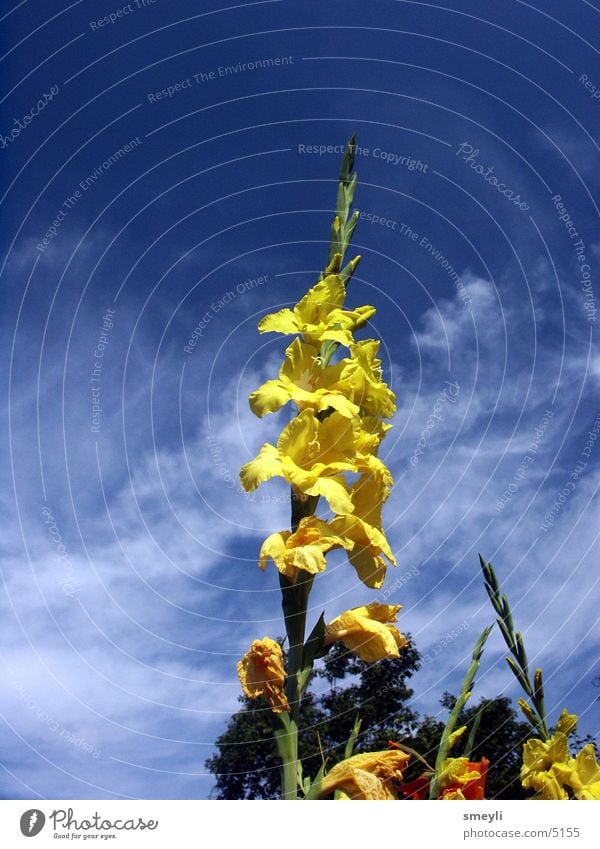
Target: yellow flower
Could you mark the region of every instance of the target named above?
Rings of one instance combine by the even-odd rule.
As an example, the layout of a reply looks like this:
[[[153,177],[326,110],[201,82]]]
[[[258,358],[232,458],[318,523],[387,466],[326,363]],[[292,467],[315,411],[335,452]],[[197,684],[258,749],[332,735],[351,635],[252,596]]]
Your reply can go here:
[[[266,539],[261,547],[259,565],[264,571],[269,557],[273,560],[278,570],[294,584],[300,569],[312,574],[324,571],[326,567],[325,553],[335,548],[350,548],[353,544],[338,534],[330,524],[315,517],[306,517],[301,520],[297,531],[293,534],[287,531],[272,534]]]
[[[297,338],[286,350],[286,359],[280,370],[279,379],[267,381],[249,396],[251,410],[259,417],[278,410],[291,399],[295,402],[299,410],[310,408],[317,412],[333,408],[346,417],[352,417],[358,414],[360,408],[349,399],[352,392],[350,377],[344,378],[342,374],[347,360],[322,368],[319,356],[319,350],[313,346],[302,342]]]
[[[534,789],[542,799],[568,799],[568,795],[564,789],[563,785],[569,766],[569,752],[567,735],[562,731],[558,731],[547,741],[536,739],[527,740],[523,748],[523,762],[520,773],[521,783],[525,789]]]
[[[440,772],[440,792],[455,785],[459,788],[471,782],[480,778],[480,769],[476,768],[466,757],[452,758],[450,757],[445,760]],[[458,729],[462,733],[464,729]]]
[[[343,376],[351,378],[353,390],[352,400],[360,406],[361,414],[391,418],[396,411],[395,398],[394,394],[382,379],[381,360],[377,358],[380,342],[369,338],[350,346],[351,356],[350,360],[345,361]]]
[[[343,310],[342,305],[345,298],[345,287],[339,274],[328,274],[323,280],[310,289],[292,310],[286,309],[268,315],[260,321],[258,328],[261,333],[272,332],[279,332],[284,334],[301,333],[306,343],[317,345],[326,340],[335,341],[348,347],[354,343],[352,331],[361,328],[375,312],[375,308],[371,306],[364,306],[352,311]]]
[[[594,746],[590,743],[585,746],[573,760],[572,758],[570,773],[567,780],[574,792],[577,799],[582,800],[600,800],[600,766],[596,760]]]
[[[265,637],[261,640],[255,640],[249,650],[237,665],[237,670],[243,691],[251,700],[263,695],[266,699],[275,714],[291,710],[284,691],[285,675],[282,650],[280,645],[269,637]]]
[[[357,654],[363,661],[372,662],[388,657],[399,657],[399,649],[408,645],[407,641],[391,623],[396,621],[396,615],[402,605],[388,605],[376,603],[365,606],[358,607],[345,612],[328,624],[326,630],[325,645],[341,640],[347,648]]]
[[[254,491],[262,482],[280,475],[299,492],[308,495],[324,497],[335,514],[352,513],[354,508],[342,472],[356,470],[355,439],[360,423],[358,419],[348,419],[335,412],[322,422],[317,419],[313,411],[308,409],[303,411],[286,426],[279,437],[276,447],[268,443],[263,445],[257,457],[242,467],[240,474],[241,483],[246,492]]]
[[[528,740],[523,747],[523,763],[520,776],[523,787],[537,791],[537,798],[565,800],[569,798],[565,785],[573,789],[578,798],[600,798],[600,788],[600,769],[595,762],[592,746],[591,752],[586,745],[575,759],[569,755],[568,736],[576,730],[577,715],[568,713],[565,708],[560,715],[554,734],[546,741],[535,739]]]
[[[356,755],[344,760],[333,767],[323,780],[321,796],[326,796],[337,790],[345,794],[348,798],[356,800],[396,800],[398,796],[394,784],[402,779],[402,771],[411,756],[401,751],[392,749]]]

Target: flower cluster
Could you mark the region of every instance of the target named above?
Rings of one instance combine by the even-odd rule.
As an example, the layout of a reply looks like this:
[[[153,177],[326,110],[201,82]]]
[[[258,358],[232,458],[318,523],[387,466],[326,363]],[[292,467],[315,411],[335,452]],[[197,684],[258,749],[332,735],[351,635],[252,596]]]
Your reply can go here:
[[[341,256],[336,253],[323,278],[294,307],[268,315],[259,324],[259,332],[302,333],[288,347],[277,379],[267,381],[249,396],[250,407],[258,417],[276,411],[290,401],[296,405],[297,414],[284,428],[276,445],[264,443],[257,457],[241,468],[240,479],[245,491],[253,491],[260,483],[279,475],[292,486],[292,497],[305,508],[296,528],[272,533],[261,546],[258,565],[264,570],[270,559],[291,585],[296,584],[301,574],[313,576],[326,570],[326,554],[335,549],[344,549],[360,580],[369,588],[380,588],[388,565],[396,563],[382,526],[382,507],[393,485],[390,471],[378,456],[379,447],[390,425],[385,422],[395,411],[395,396],[383,380],[378,341],[369,339],[356,342],[353,335],[376,311],[370,306],[344,310],[346,287],[339,272]],[[364,660],[374,661],[387,657],[397,657],[407,642],[392,624],[400,606],[376,604],[345,611],[326,627],[325,647],[338,639]],[[333,515],[321,519],[311,512],[321,496]],[[257,664],[256,673],[260,672],[262,660],[252,649],[244,659],[244,670]],[[347,347],[349,355],[330,362],[338,345]],[[249,688],[242,682],[248,696],[266,695],[271,704],[270,692]],[[350,266],[356,267],[358,256]]]
[[[600,766],[597,762],[593,744],[586,744],[575,757],[570,756],[568,736],[576,730],[577,716],[563,710],[553,735],[546,740],[532,738],[524,744],[523,763],[521,770],[521,781],[524,788],[536,791],[536,798],[550,800],[566,800],[574,797],[579,800],[600,800]]]
[[[251,491],[266,480],[280,475],[291,485],[294,499],[306,503],[309,497],[322,497],[334,515],[326,520],[305,516],[294,533],[282,531],[267,538],[259,555],[262,569],[269,558],[294,583],[299,569],[314,574],[325,569],[325,554],[334,548],[344,548],[361,581],[371,588],[382,587],[387,563],[396,564],[382,527],[381,508],[392,487],[392,475],[377,454],[388,427],[384,420],[395,413],[395,396],[382,379],[381,362],[377,356],[379,344],[376,340],[355,341],[353,334],[376,310],[368,305],[351,311],[343,308],[346,290],[340,274],[330,270],[339,266],[341,258],[336,254],[324,279],[311,288],[292,310],[282,310],[266,317],[259,323],[260,332],[303,333],[288,346],[278,379],[268,381],[250,395],[250,407],[259,416],[276,411],[290,401],[295,403],[298,415],[283,429],[276,445],[264,443],[257,457],[242,468],[240,476],[244,490]],[[333,363],[329,362],[337,344],[347,346],[349,355]]]

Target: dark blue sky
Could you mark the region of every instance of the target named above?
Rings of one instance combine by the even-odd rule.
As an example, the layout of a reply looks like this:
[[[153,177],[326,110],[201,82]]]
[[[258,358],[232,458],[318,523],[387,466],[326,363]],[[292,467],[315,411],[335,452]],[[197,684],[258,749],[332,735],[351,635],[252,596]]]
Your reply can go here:
[[[253,638],[282,633],[275,570],[260,574],[255,561],[263,537],[288,525],[285,485],[274,481],[249,498],[237,487],[238,468],[279,432],[288,412],[259,421],[247,409],[247,394],[277,370],[285,342],[255,330],[262,314],[297,300],[324,265],[340,155],[332,151],[357,132],[360,222],[354,244],[363,258],[348,293],[349,304],[377,306],[371,332],[381,339],[385,372],[398,397],[398,411],[383,453],[397,480],[384,516],[399,565],[385,584],[427,661],[414,680],[416,709],[440,715],[439,697],[461,679],[476,633],[491,618],[478,570],[477,550],[492,560],[511,597],[532,658],[544,667],[551,720],[565,707],[580,713],[583,731],[598,732],[598,484],[600,480],[597,325],[600,162],[600,9],[586,0],[413,2],[394,0],[294,3],[283,0],[234,5],[143,0],[57,4],[23,0],[2,19],[2,348],[5,382],[0,604],[2,745],[0,795],[9,798],[207,798],[213,782],[202,766],[237,703],[236,661]],[[313,618],[375,599],[334,556],[315,588]],[[477,687],[480,695],[516,694],[497,634],[490,641]],[[448,382],[459,387],[451,401],[443,394]]]

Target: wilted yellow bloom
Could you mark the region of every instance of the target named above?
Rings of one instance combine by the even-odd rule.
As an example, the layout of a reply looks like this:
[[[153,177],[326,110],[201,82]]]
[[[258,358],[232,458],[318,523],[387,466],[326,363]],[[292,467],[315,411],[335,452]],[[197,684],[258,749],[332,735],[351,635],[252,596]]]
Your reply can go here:
[[[286,309],[268,315],[260,321],[258,328],[261,333],[270,332],[279,332],[285,334],[302,333],[305,342],[318,346],[323,341],[328,340],[335,341],[348,347],[354,343],[352,332],[364,326],[376,310],[371,306],[363,306],[351,311],[343,310],[342,306],[345,298],[345,287],[339,274],[328,274],[323,280],[310,289],[292,310]]]
[[[265,637],[261,640],[255,640],[246,654],[237,665],[237,670],[243,691],[249,698],[254,699],[262,695],[266,698],[274,713],[291,710],[284,691],[285,673],[282,650],[280,645],[269,637]]]
[[[394,394],[382,379],[381,360],[377,358],[380,342],[372,339],[367,339],[350,346],[351,358],[344,363],[343,377],[351,378],[352,388],[352,400],[360,406],[361,414],[386,418],[391,418],[396,411],[395,398]]]
[[[407,641],[391,623],[396,622],[396,615],[402,605],[388,605],[377,603],[355,608],[343,613],[326,626],[325,645],[341,640],[347,648],[357,654],[363,661],[372,662],[388,657],[399,657],[399,649],[408,645]]]
[[[350,376],[344,378],[343,373],[347,360],[322,368],[318,348],[302,342],[297,338],[286,350],[286,359],[280,370],[278,379],[267,381],[249,396],[249,403],[252,410],[258,417],[278,410],[290,400],[295,402],[299,410],[310,408],[317,412],[333,408],[346,417],[358,415],[359,407],[350,400],[353,390]]]
[[[276,447],[267,443],[261,449],[257,457],[242,467],[239,478],[245,491],[253,491],[261,483],[275,476],[281,476],[298,491],[306,495],[324,496],[333,512],[341,514],[352,513],[354,508],[342,472],[356,470],[355,441],[360,422],[357,418],[348,419],[335,412],[322,422],[317,419],[313,411],[308,409],[303,411],[286,426],[279,437]]]
[[[401,751],[392,749],[356,755],[341,762],[332,768],[323,780],[321,795],[326,796],[337,790],[343,792],[348,798],[356,800],[394,800],[398,799],[395,782],[402,780],[402,771],[411,756]]]
[[[350,548],[353,544],[335,531],[332,525],[315,517],[306,517],[300,521],[298,529],[295,533],[284,531],[270,535],[261,546],[259,565],[264,570],[269,557],[273,560],[279,571],[295,584],[299,569],[314,574],[324,571],[326,567],[325,553],[336,548]]]

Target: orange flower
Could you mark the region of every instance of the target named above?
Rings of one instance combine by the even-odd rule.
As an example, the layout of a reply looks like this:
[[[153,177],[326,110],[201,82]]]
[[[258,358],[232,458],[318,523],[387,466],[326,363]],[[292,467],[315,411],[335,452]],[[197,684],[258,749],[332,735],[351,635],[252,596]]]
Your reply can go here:
[[[440,778],[440,799],[451,800],[484,800],[485,785],[489,761],[483,757],[480,762],[471,762],[464,758],[448,758],[445,762]],[[430,781],[431,775],[427,773],[412,781],[402,784],[400,788],[405,798],[413,800],[423,800],[429,798]]]

